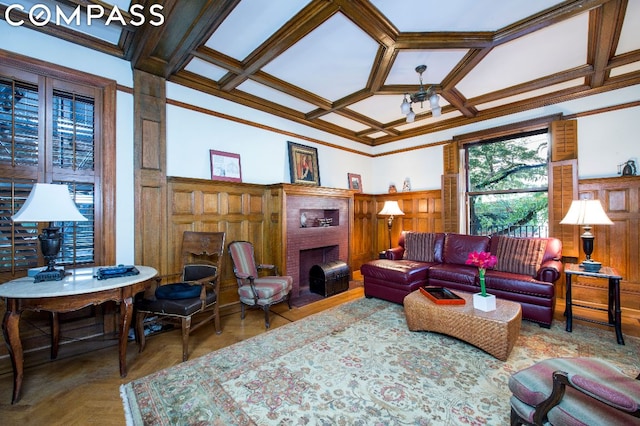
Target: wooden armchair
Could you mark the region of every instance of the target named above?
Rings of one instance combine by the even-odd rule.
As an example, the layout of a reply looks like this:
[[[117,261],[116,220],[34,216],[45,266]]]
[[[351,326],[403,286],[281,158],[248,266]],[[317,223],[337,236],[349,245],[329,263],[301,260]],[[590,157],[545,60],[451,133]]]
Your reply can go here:
[[[625,425],[640,424],[640,375],[635,379],[626,375],[610,363],[598,358],[555,358],[541,361],[512,375],[509,380],[509,387],[512,393],[511,402],[511,425],[567,425],[571,424],[596,425]]]
[[[176,283],[160,285],[163,277],[158,277],[155,287],[150,291],[145,292],[144,296],[136,298],[135,306],[136,314],[135,334],[140,346],[140,353],[144,350],[146,342],[144,331],[144,319],[151,316],[157,316],[159,321],[171,321],[178,322],[181,326],[182,331],[183,361],[188,360],[188,342],[190,333],[196,330],[213,319],[217,335],[221,333],[218,301],[221,266],[224,248],[225,232],[196,232],[186,231],[183,235],[181,251],[182,263],[182,273],[181,280]],[[193,315],[204,313],[208,315],[198,319],[198,323],[192,324]]]

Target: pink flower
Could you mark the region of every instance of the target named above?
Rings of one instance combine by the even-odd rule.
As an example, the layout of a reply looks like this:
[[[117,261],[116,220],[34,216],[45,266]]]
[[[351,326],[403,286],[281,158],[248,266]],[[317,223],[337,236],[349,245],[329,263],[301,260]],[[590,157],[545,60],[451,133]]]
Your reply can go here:
[[[480,269],[484,269],[493,268],[497,263],[497,257],[489,252],[474,252],[469,253],[468,258],[465,263],[471,265],[478,267]]]
[[[489,252],[474,252],[469,253],[468,258],[465,262],[465,264],[472,265],[478,267],[479,271],[481,292],[482,296],[486,296],[486,289],[484,277],[487,268],[493,268],[497,263],[497,257]]]

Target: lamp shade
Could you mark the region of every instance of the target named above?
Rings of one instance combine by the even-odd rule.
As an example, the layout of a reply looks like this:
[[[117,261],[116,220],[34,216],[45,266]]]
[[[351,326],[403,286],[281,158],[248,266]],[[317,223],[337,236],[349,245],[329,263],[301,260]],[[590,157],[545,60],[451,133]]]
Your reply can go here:
[[[36,183],[33,187],[28,197],[22,207],[11,219],[15,222],[39,222],[88,221],[80,212],[71,198],[67,185]]]
[[[410,111],[411,107],[410,104],[405,95],[405,97],[401,105],[401,111],[403,115],[407,115]]]
[[[385,203],[382,209],[378,214],[384,216],[393,216],[404,215],[403,211],[400,208],[397,201],[385,201]]]
[[[560,222],[560,224],[583,225],[613,225],[613,223],[606,214],[599,200],[573,200],[569,210],[565,216]]]

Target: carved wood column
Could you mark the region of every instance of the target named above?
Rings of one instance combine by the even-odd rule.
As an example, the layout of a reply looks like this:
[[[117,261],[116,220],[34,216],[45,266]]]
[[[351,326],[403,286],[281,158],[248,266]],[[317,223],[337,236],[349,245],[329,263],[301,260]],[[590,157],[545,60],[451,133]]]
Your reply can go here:
[[[134,69],[134,146],[135,214],[135,263],[155,267],[161,275],[166,273],[167,232],[166,133],[166,79]]]

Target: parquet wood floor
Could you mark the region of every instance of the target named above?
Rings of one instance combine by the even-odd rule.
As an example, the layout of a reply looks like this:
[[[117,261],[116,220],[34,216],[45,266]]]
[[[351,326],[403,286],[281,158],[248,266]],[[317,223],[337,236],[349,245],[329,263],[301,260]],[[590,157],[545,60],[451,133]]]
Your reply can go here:
[[[80,343],[78,347],[61,347],[59,358],[53,362],[47,359],[26,361],[30,354],[25,357],[25,362],[29,365],[25,370],[22,399],[15,405],[10,404],[13,382],[13,373],[0,374],[0,424],[10,426],[45,425],[124,425],[124,414],[119,392],[120,385],[179,363],[181,359],[181,342],[179,330],[171,330],[148,338],[146,350],[140,354],[134,342],[129,343],[127,356],[128,376],[123,379],[119,377],[116,340]],[[222,335],[216,335],[212,329],[202,328],[193,333],[190,339],[190,359],[265,332],[263,311],[259,310],[249,310],[244,321],[240,320],[240,306],[221,308]],[[285,303],[272,308],[271,327],[276,328],[346,302],[363,297],[363,287],[358,287],[348,291],[305,306],[288,310]],[[639,336],[638,318],[623,315],[623,331],[626,335]],[[564,301],[557,300],[555,320],[563,322]],[[595,326],[590,323],[574,320],[574,327]],[[615,344],[615,335],[612,330],[611,344]],[[81,345],[94,345],[91,351]]]
[[[138,353],[137,344],[129,342],[127,356],[128,377],[120,379],[118,366],[117,341],[114,335],[109,341],[85,342],[62,346],[57,361],[29,359],[30,354],[26,354],[22,398],[16,405],[10,404],[13,386],[13,373],[0,374],[0,424],[7,426],[46,425],[125,425],[124,413],[119,391],[120,385],[160,370],[180,363],[182,355],[180,331],[176,329],[148,337],[144,353]],[[240,306],[221,308],[222,335],[215,335],[212,324],[210,329],[204,327],[191,334],[189,345],[191,359],[265,332],[263,310],[248,310],[244,322],[240,318]],[[305,306],[289,309],[285,303],[274,306],[271,311],[271,330],[281,326],[346,302],[363,297],[363,287],[358,287]],[[89,351],[87,345],[92,345],[98,349]]]

